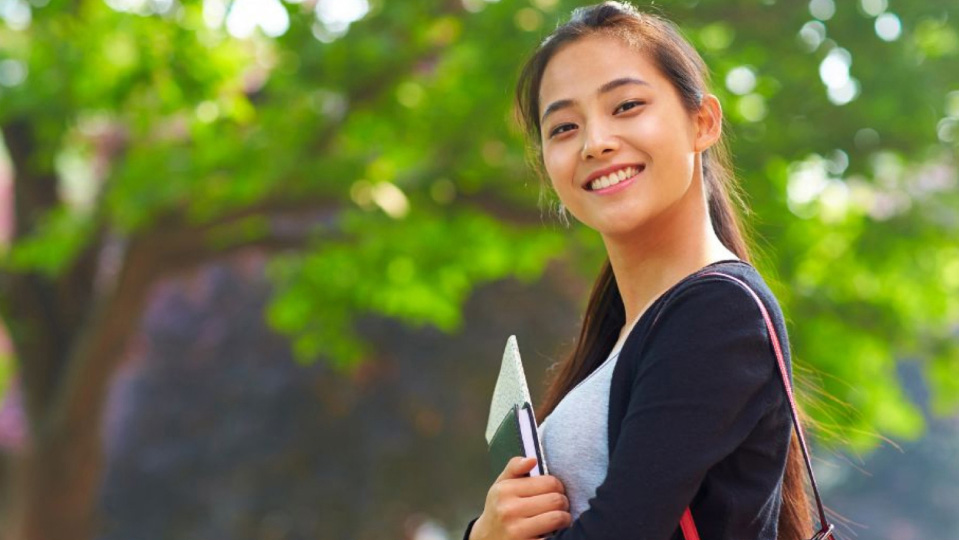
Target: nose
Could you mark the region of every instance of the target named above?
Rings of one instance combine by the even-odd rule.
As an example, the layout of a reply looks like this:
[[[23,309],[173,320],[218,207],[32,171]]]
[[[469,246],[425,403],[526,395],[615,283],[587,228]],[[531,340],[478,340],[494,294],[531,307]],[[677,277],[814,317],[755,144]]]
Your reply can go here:
[[[585,138],[581,156],[584,161],[597,158],[605,154],[615,152],[619,146],[619,141],[610,131],[603,126],[595,123],[593,125],[585,129]]]

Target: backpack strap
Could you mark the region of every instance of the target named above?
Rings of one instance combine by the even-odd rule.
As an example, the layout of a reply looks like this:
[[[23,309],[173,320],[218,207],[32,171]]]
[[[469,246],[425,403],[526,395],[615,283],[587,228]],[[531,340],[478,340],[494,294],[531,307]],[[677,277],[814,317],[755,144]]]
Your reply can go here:
[[[779,339],[773,322],[764,304],[755,291],[744,281],[731,275],[720,272],[711,271],[700,274],[702,276],[717,276],[737,283],[747,291],[756,303],[763,317],[777,361],[781,378],[790,406],[790,413],[795,431],[799,441],[805,465],[814,495],[821,527],[810,540],[835,540],[833,533],[834,525],[828,522],[815,477],[808,448],[804,434],[799,421],[798,412],[788,371],[786,367]],[[700,540],[690,509],[687,506],[680,520],[680,526],[685,540]]]

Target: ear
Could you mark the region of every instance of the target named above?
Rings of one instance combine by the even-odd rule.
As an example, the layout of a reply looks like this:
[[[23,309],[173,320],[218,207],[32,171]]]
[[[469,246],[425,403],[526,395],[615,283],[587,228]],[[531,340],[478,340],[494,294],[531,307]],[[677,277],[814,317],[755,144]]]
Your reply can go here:
[[[722,127],[722,111],[720,103],[717,97],[712,94],[706,94],[703,98],[701,106],[695,117],[696,128],[695,151],[703,151],[710,147],[718,141],[721,135]]]

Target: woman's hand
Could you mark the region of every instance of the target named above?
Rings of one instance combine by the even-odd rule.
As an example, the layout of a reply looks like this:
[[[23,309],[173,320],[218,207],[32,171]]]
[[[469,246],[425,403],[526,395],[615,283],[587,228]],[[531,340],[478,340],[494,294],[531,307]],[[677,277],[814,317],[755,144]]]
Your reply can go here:
[[[536,465],[536,458],[523,458],[518,456],[511,459],[503,471],[494,482],[487,495],[484,511],[474,524],[469,540],[528,540],[534,538],[542,538],[555,531],[569,526],[572,522],[564,486],[555,476],[548,475],[531,477],[523,476]]]

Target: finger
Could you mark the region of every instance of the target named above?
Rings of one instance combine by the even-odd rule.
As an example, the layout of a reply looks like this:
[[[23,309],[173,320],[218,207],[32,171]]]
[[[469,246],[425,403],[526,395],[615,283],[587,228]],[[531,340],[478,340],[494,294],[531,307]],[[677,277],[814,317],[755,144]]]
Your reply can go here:
[[[556,510],[569,512],[570,506],[569,501],[566,495],[559,493],[553,492],[520,499],[521,503],[518,507],[519,516],[527,517],[531,517]]]
[[[555,531],[569,527],[572,522],[571,516],[568,512],[556,510],[520,520],[515,530],[519,538],[536,538],[543,537]]]
[[[509,480],[509,486],[503,486],[505,491],[520,497],[529,497],[549,493],[566,493],[564,484],[556,477],[552,475],[543,475],[545,476],[527,477]]]
[[[510,459],[504,469],[497,478],[496,482],[503,480],[523,477],[527,473],[531,470],[536,463],[536,457],[525,458],[521,456],[517,456]]]

